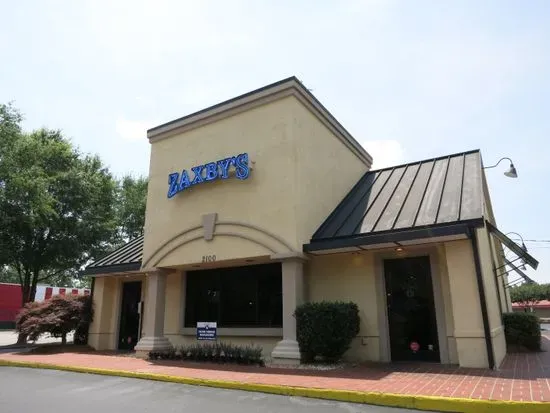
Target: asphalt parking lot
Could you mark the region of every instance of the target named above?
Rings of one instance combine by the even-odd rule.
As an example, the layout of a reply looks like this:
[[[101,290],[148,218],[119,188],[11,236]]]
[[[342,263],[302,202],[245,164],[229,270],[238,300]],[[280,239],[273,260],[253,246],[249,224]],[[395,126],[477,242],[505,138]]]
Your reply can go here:
[[[0,412],[5,413],[16,413],[40,411],[42,413],[98,413],[116,413],[128,411],[133,413],[152,412],[250,413],[255,412],[300,413],[304,412],[327,413],[396,413],[411,412],[412,410],[353,404],[295,397],[271,395],[233,390],[218,389],[144,380],[47,370],[9,367],[0,367]]]

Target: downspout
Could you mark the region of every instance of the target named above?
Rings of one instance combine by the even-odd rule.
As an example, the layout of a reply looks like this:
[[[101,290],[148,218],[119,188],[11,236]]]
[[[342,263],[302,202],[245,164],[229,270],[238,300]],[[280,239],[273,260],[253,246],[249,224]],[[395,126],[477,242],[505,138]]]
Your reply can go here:
[[[501,293],[500,292],[499,277],[497,273],[497,266],[495,262],[495,258],[493,254],[493,243],[491,237],[491,235],[484,221],[484,227],[486,231],[489,245],[489,249],[491,256],[492,265],[494,278],[495,282],[495,286],[497,294],[499,313],[502,319],[503,314]],[[497,248],[494,246],[494,251],[497,252]],[[504,290],[504,284],[503,287]]]
[[[94,299],[94,295],[95,279],[97,277],[92,277],[91,283],[90,294],[90,298],[93,306]],[[86,345],[88,345],[89,337],[89,330],[91,326],[91,322],[90,325],[88,327],[88,331],[86,335]],[[93,307],[92,308],[93,310]]]
[[[479,295],[482,316],[486,345],[489,367],[491,369],[495,369],[495,360],[493,350],[493,346],[490,328],[489,321],[486,297],[481,268],[481,263],[479,253],[477,236],[475,228],[469,227],[469,234],[472,247],[477,280]]]

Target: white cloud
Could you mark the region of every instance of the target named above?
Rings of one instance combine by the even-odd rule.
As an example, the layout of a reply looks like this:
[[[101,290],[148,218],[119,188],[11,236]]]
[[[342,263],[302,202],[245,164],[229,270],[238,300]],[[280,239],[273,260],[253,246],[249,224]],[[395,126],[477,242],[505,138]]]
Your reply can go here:
[[[120,138],[126,141],[146,141],[146,134],[147,130],[158,124],[157,122],[147,121],[135,121],[126,119],[123,117],[119,117],[116,121],[116,126],[115,124],[116,132]]]
[[[367,151],[373,158],[373,164],[372,169],[379,169],[400,164],[405,161],[404,149],[398,141],[394,140],[375,140],[371,141],[366,141],[364,145],[363,145]]]

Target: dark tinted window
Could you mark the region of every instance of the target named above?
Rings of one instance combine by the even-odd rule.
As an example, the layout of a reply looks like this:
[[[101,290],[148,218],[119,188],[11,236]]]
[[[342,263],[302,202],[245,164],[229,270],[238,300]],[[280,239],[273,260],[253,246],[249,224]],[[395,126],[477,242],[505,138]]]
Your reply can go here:
[[[282,327],[282,288],[281,263],[196,271],[187,272],[185,327],[195,327],[197,321],[216,321],[219,327]]]

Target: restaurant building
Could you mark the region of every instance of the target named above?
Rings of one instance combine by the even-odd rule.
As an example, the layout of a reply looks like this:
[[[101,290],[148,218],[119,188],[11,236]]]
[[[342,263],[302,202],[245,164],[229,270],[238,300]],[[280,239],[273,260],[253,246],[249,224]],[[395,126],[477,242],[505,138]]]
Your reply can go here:
[[[479,150],[474,150],[372,171],[372,157],[294,76],[162,125],[146,131],[151,147],[149,180],[144,235],[88,266],[85,272],[94,277],[93,297],[96,315],[89,331],[89,344],[96,349],[134,349],[141,354],[197,342],[197,322],[216,322],[216,340],[262,346],[265,356],[284,363],[298,363],[300,355],[296,337],[295,307],[303,302],[329,300],[353,301],[360,307],[361,328],[345,358],[356,361],[422,360],[471,367],[499,367],[506,350],[501,314],[511,309],[503,251],[503,243],[535,269],[539,263],[497,229]]]

